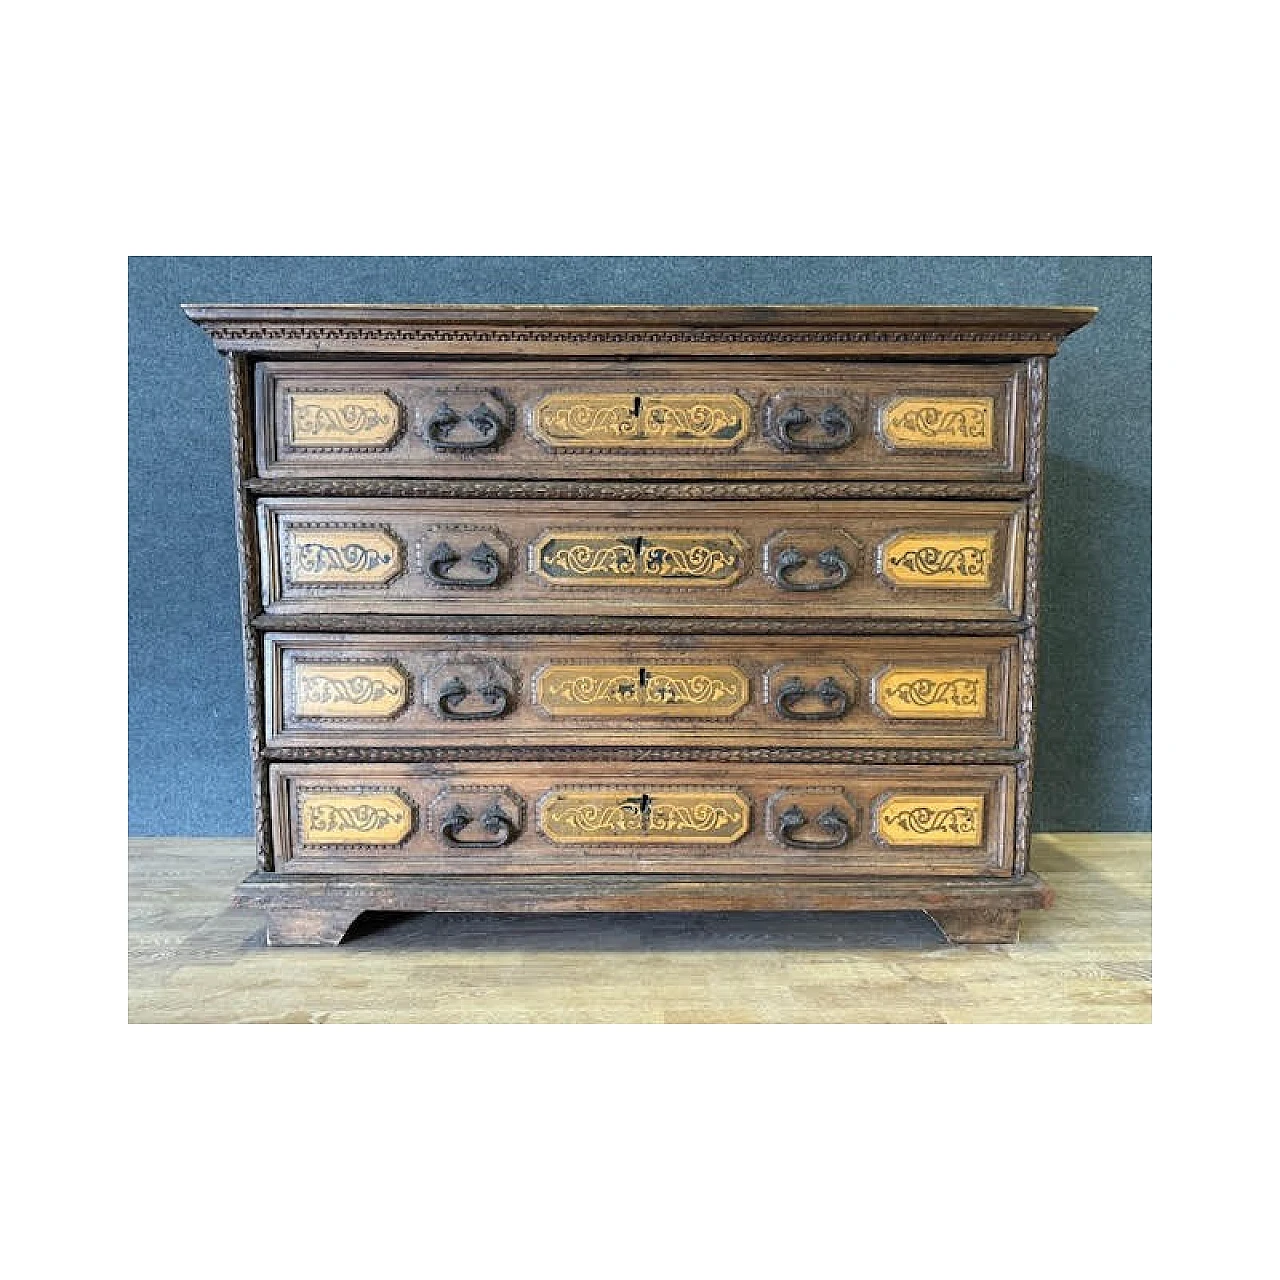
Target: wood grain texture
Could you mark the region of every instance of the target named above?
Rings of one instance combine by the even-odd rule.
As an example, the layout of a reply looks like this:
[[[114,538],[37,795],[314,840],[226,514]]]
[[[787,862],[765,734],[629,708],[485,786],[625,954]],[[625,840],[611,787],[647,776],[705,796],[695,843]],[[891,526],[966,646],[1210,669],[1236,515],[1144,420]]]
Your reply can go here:
[[[501,916],[488,913],[369,915],[357,920],[340,949],[268,948],[262,911],[229,906],[235,887],[255,865],[252,840],[134,840],[129,849],[128,1017],[132,1023],[970,1023],[1149,1023],[1151,1019],[1151,838],[1145,834],[1072,834],[1036,835],[1033,861],[1056,888],[1053,910],[1024,912],[1018,946],[950,946],[925,912],[713,912]]]
[[[281,751],[310,747],[519,747],[543,745],[617,746],[622,735],[631,746],[733,746],[1012,749],[1016,739],[1017,638],[776,637],[761,641],[715,637],[589,637],[345,635],[293,635],[276,632],[263,637],[268,748]]]
[[[433,362],[260,362],[257,372],[256,461],[263,477],[397,478],[596,479],[704,480],[711,469],[720,481],[927,481],[1016,482],[1021,478],[1025,386],[1021,364],[968,365],[855,363],[839,366],[806,362],[699,363],[647,360],[641,365],[586,361],[465,363]]]
[[[1020,913],[1049,903],[1028,862],[1047,358],[1092,316],[1092,308],[756,308],[301,306],[186,307],[229,360],[259,874],[241,890],[269,912],[274,942],[338,941],[351,908],[572,909],[936,908],[952,937],[1015,937]],[[741,877],[734,884],[707,881],[710,868]]]
[[[268,355],[299,353],[308,355],[377,354],[582,357],[655,355],[699,359],[732,355],[836,358],[871,355],[877,359],[1022,357],[1030,354],[1053,355],[1062,339],[1094,318],[1095,307],[779,306],[701,307],[557,305],[538,306],[351,304],[184,304],[183,309],[222,352],[247,351]]]
[[[865,618],[917,620],[1014,620],[1022,609],[1023,508],[1016,504],[855,502],[827,505],[821,515],[806,503],[699,504],[470,502],[271,498],[258,501],[264,608],[271,615],[381,614],[462,617],[481,613],[560,618],[566,631],[575,617],[665,615]],[[880,547],[902,544],[913,568],[880,564]],[[966,548],[982,543],[981,565]]]
[[[705,873],[819,876],[832,874],[943,877],[986,875],[1006,878],[1011,870],[1013,769],[1007,765],[916,765],[602,764],[582,759],[563,762],[364,764],[281,763],[270,766],[277,871],[289,876],[322,872],[475,876],[500,873],[514,876]],[[484,814],[497,810],[504,822],[486,828]],[[823,824],[822,815],[835,811],[839,821]],[[452,821],[461,806],[467,820]]]

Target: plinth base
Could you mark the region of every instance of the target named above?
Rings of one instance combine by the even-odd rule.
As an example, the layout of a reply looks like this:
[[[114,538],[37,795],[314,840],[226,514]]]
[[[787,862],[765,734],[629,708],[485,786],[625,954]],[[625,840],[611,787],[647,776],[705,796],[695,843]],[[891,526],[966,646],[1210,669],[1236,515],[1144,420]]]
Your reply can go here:
[[[333,945],[339,943],[355,919],[364,911],[562,913],[584,912],[861,911],[921,910],[928,913],[951,943],[1016,943],[1021,911],[1051,906],[1053,890],[1032,872],[1015,879],[871,879],[744,876],[576,875],[457,876],[284,874],[259,872],[248,877],[238,888],[234,905],[264,908],[268,917],[267,940],[270,945]]]

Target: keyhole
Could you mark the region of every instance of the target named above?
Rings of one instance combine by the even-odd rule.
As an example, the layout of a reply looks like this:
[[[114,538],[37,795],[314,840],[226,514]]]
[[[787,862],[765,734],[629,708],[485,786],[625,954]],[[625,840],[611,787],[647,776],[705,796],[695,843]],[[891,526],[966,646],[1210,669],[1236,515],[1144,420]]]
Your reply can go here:
[[[633,416],[639,417],[641,410],[641,397],[635,396],[633,404]]]
[[[642,667],[639,671],[639,683],[641,688],[645,687],[649,678],[649,674],[646,669]]]

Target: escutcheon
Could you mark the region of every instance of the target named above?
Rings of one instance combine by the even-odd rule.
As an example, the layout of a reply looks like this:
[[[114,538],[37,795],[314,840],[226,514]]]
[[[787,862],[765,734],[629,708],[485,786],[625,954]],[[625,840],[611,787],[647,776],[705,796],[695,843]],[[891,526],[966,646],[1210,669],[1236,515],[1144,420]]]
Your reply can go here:
[[[619,664],[564,664],[545,665],[535,676],[535,704],[552,716],[639,717],[701,719],[733,716],[749,699],[749,682],[745,673],[733,665],[658,664],[650,667]]]
[[[540,801],[538,815],[540,829],[545,837],[558,844],[731,844],[742,838],[750,827],[750,800],[736,790],[667,790],[629,794],[617,789],[549,791]]]
[[[960,668],[890,666],[877,676],[874,683],[873,703],[887,715],[895,719],[980,719],[986,717],[988,696],[987,671],[984,667]]]
[[[734,448],[750,431],[751,410],[745,400],[735,394],[668,394],[628,395],[620,393],[559,393],[546,396],[534,410],[532,432],[537,439],[557,449],[576,449],[714,451]]]
[[[916,794],[896,793],[880,800],[876,806],[873,829],[877,839],[887,846],[974,848],[983,844],[985,799],[982,795],[962,794]]]
[[[310,392],[289,392],[288,443],[296,448],[378,449],[388,446],[399,433],[402,423],[401,409],[395,400],[384,393]]]
[[[881,436],[891,449],[934,451],[989,451],[993,446],[994,399],[989,397],[962,398],[954,397],[897,397],[882,407],[880,418]]]

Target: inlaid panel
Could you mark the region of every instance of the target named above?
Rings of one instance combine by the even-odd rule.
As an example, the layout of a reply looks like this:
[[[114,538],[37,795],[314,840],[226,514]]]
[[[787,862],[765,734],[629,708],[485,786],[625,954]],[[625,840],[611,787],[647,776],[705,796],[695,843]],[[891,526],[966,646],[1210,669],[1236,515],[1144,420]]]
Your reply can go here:
[[[291,710],[301,720],[329,719],[382,720],[391,719],[405,709],[409,690],[408,679],[403,669],[394,662],[302,662],[291,664],[289,694]]]
[[[875,677],[873,697],[874,705],[887,716],[896,719],[982,720],[988,712],[988,667],[981,666],[926,667],[894,663]]]
[[[551,717],[608,717],[624,725],[637,716],[667,719],[715,719],[731,716],[746,706],[750,696],[750,682],[746,673],[736,665],[707,665],[688,662],[660,662],[651,666],[622,663],[598,664],[568,662],[543,666],[534,675],[532,694],[534,703]]]
[[[315,524],[302,521],[288,525],[282,536],[280,569],[284,581],[291,588],[335,588],[355,590],[385,586],[403,572],[405,566],[404,543],[388,527],[357,524]]]
[[[873,826],[876,839],[889,846],[968,848],[978,847],[983,843],[985,801],[982,793],[958,792],[914,794],[896,792],[882,798],[875,807]]]
[[[847,501],[817,513],[805,502],[635,503],[487,500],[482,504],[424,499],[270,498],[259,500],[264,606],[276,614],[501,615],[563,620],[567,632],[576,616],[632,618],[647,611],[678,616],[785,619],[1017,620],[1021,614],[1024,507],[1015,503]]]
[[[821,479],[831,481],[1016,481],[1022,476],[1027,393],[1024,372],[1013,363],[972,366],[895,363],[759,360],[751,365],[704,359],[693,362],[651,359],[630,367],[490,360],[481,368],[457,360],[337,362],[320,367],[303,362],[265,361],[258,367],[257,464],[262,476],[359,476],[705,480],[712,462],[715,480]]]
[[[331,788],[298,787],[295,793],[297,816],[296,828],[301,847],[336,847],[380,848],[402,844],[414,831],[416,820],[412,803],[398,790],[357,785]]]
[[[271,779],[278,870],[354,869],[427,872],[689,871],[882,874],[1008,875],[1012,865],[1012,766],[642,763],[557,761],[490,764],[272,764]]]
[[[543,398],[532,410],[532,434],[536,439],[558,450],[576,450],[589,448],[676,451],[719,451],[732,448],[744,440],[751,430],[751,408],[739,395],[719,393],[628,394],[624,393],[558,393]]]
[[[274,748],[341,746],[443,746],[530,747],[568,743],[588,747],[631,745],[794,747],[1012,748],[1016,739],[1014,708],[1019,666],[1017,637],[710,637],[339,635],[270,633],[264,639],[268,744]]]
[[[384,392],[313,391],[288,392],[284,399],[284,437],[288,447],[295,450],[337,449],[342,451],[351,450],[384,449],[396,439],[402,426],[401,407],[392,397]]]
[[[993,448],[995,423],[995,399],[990,397],[935,396],[897,396],[884,405],[880,413],[880,431],[886,444],[896,450],[985,452]]]
[[[547,839],[560,845],[639,844],[660,847],[675,844],[723,845],[737,842],[750,828],[750,798],[739,791],[691,788],[644,790],[632,795],[617,786],[588,789],[551,790],[538,801],[538,830]]]
[[[994,558],[997,533],[980,530],[959,532],[908,532],[897,535],[883,543],[878,552],[880,574],[893,585],[932,588],[987,588],[997,570]]]

